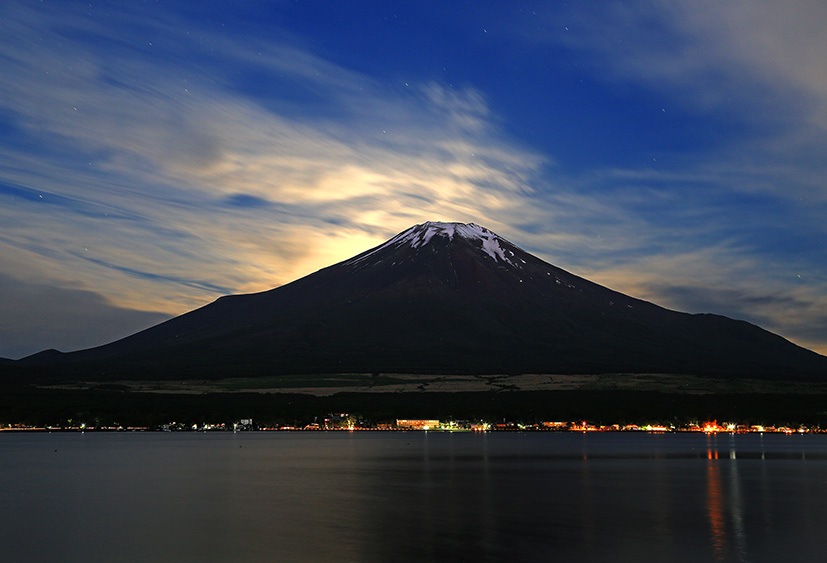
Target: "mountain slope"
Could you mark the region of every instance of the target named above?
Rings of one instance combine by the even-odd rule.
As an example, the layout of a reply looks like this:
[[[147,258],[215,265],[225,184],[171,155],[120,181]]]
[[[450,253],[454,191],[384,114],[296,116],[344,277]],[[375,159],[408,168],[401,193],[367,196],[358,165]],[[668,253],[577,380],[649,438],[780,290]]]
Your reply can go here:
[[[290,373],[395,372],[408,373],[544,373],[659,372],[806,379],[827,377],[827,359],[753,325],[714,315],[693,315],[672,311],[610,290],[544,262],[484,228],[473,224],[426,223],[409,228],[380,246],[281,287],[261,293],[223,297],[206,306],[109,345],[69,354],[41,354],[20,361],[25,365],[59,365],[68,370],[137,377],[220,377]]]

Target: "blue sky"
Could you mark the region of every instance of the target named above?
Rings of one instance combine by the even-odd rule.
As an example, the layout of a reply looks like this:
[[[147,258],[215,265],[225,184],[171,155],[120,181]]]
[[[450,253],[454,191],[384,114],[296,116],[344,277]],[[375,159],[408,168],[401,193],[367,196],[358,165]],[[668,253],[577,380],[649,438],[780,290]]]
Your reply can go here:
[[[0,8],[0,353],[13,359],[47,348],[70,350],[106,343],[229,294],[270,289],[370,248],[413,224],[429,220],[476,222],[564,269],[626,293],[681,311],[717,313],[751,321],[823,354],[827,351],[827,13],[821,1],[528,3],[430,2],[94,2],[5,0]]]

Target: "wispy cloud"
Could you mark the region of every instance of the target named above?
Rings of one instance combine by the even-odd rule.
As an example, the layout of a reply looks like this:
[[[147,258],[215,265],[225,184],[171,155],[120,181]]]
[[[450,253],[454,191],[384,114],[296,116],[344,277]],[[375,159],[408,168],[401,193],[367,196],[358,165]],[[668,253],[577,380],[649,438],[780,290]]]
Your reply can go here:
[[[4,298],[0,301],[0,340],[3,344],[3,356],[21,357],[41,351],[46,346],[66,351],[88,348],[128,335],[168,319],[169,314],[124,308],[114,305],[104,296],[95,292],[71,287],[60,287],[35,283],[30,280],[23,282],[0,273],[0,290]],[[38,318],[47,320],[47,322],[35,322]]]
[[[20,280],[42,275],[44,282],[93,289],[124,307],[180,313],[222,293],[268,289],[366,249],[414,222],[430,219],[473,220],[499,226],[505,213],[531,207],[526,196],[545,159],[503,137],[482,94],[472,88],[454,89],[435,83],[389,85],[332,64],[289,44],[254,45],[197,30],[191,34],[173,20],[141,16],[142,30],[125,31],[129,13],[114,11],[108,26],[84,18],[12,2],[3,8],[1,55],[5,79],[0,86],[0,98],[15,142],[2,146],[0,222],[4,263],[23,265],[9,272]],[[287,87],[316,92],[321,101],[317,111],[280,107],[280,101],[245,93],[234,74],[238,68],[280,79]],[[172,55],[183,50],[206,62],[194,67]]]
[[[827,215],[827,194],[823,180],[827,171],[827,43],[823,31],[827,25],[827,6],[817,1],[698,2],[680,3],[653,1],[603,4],[590,8],[557,6],[525,14],[508,30],[511,36],[533,46],[551,45],[565,50],[588,78],[631,96],[644,92],[667,116],[676,113],[685,121],[716,123],[716,137],[673,150],[664,147],[647,168],[599,169],[570,180],[563,202],[581,209],[563,216],[584,219],[583,227],[572,226],[568,233],[594,232],[590,242],[581,236],[578,257],[567,256],[578,269],[603,283],[681,310],[719,312],[754,321],[825,353],[827,343],[818,331],[827,318],[827,274],[824,250],[827,246],[827,231],[822,218]],[[537,245],[554,250],[552,239]],[[560,192],[548,197],[560,202]]]
[[[798,97],[805,96],[784,117],[794,116],[800,111],[814,111],[823,116],[827,94],[827,45],[824,41],[823,30],[827,20],[827,7],[817,0],[800,0],[782,3],[766,0],[748,2],[706,2],[676,3],[663,0],[646,0],[632,3],[610,3],[591,10],[573,6],[549,10],[540,21],[547,33],[536,33],[536,28],[521,28],[519,32],[526,40],[559,42],[584,53],[580,61],[606,77],[626,83],[630,80],[663,89],[683,89],[683,103],[692,103],[705,110],[740,104],[751,106],[762,101],[755,91],[745,94],[744,85],[760,86],[773,91],[785,90]]]
[[[806,327],[823,326],[827,308],[827,274],[816,258],[823,250],[825,204],[823,147],[827,101],[823,62],[823,8],[813,3],[802,17],[776,3],[764,2],[745,20],[737,3],[674,6],[670,3],[611,4],[584,17],[575,12],[555,11],[556,34],[542,37],[572,52],[597,81],[661,92],[682,111],[725,121],[743,133],[690,154],[676,153],[646,168],[603,168],[571,175],[549,151],[518,142],[487,93],[472,84],[455,87],[432,79],[409,83],[370,76],[325,59],[285,32],[276,39],[227,33],[193,22],[177,11],[107,5],[106,19],[86,17],[86,3],[61,10],[11,0],[0,6],[0,129],[0,259],[8,288],[24,282],[81,294],[91,308],[182,313],[223,294],[268,289],[365,250],[414,223],[429,220],[478,221],[550,261],[615,288],[686,311],[714,307],[738,317],[765,321],[766,326],[827,352],[827,344]],[[772,246],[767,235],[793,225],[801,240],[801,256]]]

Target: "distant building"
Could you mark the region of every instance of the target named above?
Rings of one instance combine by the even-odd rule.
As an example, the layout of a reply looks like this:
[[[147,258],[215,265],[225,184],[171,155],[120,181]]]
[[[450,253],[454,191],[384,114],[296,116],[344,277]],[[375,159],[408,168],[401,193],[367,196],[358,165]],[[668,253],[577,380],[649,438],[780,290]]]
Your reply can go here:
[[[346,429],[354,427],[357,421],[356,421],[355,417],[347,413],[329,413],[324,419],[324,429]]]
[[[253,430],[253,423],[252,419],[241,419],[240,421],[233,424],[233,431],[249,430]]]
[[[396,424],[397,428],[404,429],[429,430],[440,428],[440,420],[411,419],[397,419]]]

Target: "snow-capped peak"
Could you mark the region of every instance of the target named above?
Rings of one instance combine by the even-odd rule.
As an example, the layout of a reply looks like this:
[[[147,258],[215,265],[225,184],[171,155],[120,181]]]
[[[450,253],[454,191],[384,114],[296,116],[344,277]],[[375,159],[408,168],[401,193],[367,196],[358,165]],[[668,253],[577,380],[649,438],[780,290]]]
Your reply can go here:
[[[472,241],[479,240],[483,251],[496,261],[504,262],[516,267],[516,264],[508,258],[514,256],[513,252],[504,248],[500,243],[503,239],[489,230],[474,223],[442,222],[428,222],[415,225],[400,233],[379,247],[351,262],[354,263],[359,262],[377,252],[390,247],[398,248],[404,245],[409,245],[416,249],[426,246],[435,236],[447,238],[452,241],[455,236]]]
[[[473,223],[467,223],[425,222],[425,223],[413,226],[396,237],[390,242],[406,242],[411,244],[414,248],[418,248],[427,244],[435,236],[441,236],[452,240],[455,235],[472,240],[477,238],[483,239],[497,236],[488,230]]]

